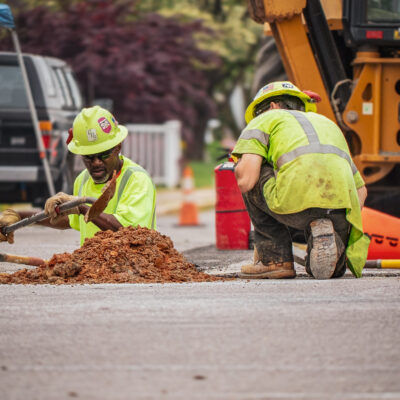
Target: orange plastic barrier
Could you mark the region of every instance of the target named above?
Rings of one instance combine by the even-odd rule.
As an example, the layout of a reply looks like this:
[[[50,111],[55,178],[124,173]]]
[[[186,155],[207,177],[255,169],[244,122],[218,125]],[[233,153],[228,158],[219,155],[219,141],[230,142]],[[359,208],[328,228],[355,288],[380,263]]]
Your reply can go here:
[[[179,221],[179,225],[183,226],[192,225],[199,225],[198,214],[198,209],[197,204],[195,200],[194,189],[194,176],[192,168],[190,166],[186,166],[183,173],[183,179],[182,183],[183,193],[183,201],[181,205]]]
[[[378,259],[400,259],[400,218],[395,217],[367,207],[362,208],[362,219],[364,232],[370,236],[371,240],[367,259],[371,260]]]

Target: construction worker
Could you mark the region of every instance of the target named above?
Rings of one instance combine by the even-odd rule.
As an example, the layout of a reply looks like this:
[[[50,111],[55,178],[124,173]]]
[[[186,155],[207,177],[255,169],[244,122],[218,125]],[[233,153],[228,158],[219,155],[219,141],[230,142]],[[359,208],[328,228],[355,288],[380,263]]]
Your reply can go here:
[[[74,183],[73,196],[61,192],[51,197],[46,201],[45,211],[51,217],[40,224],[60,229],[73,228],[80,231],[81,244],[100,230],[111,230],[115,231],[124,226],[138,226],[156,229],[155,208],[156,193],[151,178],[143,168],[126,157],[119,155],[121,148],[121,143],[126,137],[128,133],[126,127],[119,125],[110,112],[98,106],[85,108],[78,114],[73,123],[73,127],[67,140],[68,148],[72,153],[81,155],[86,168],[76,179]],[[56,213],[56,206],[75,198],[88,196],[97,198],[101,195],[103,187],[112,177],[115,170],[117,174],[117,179],[115,195],[110,201],[102,214],[87,224],[84,220],[84,216],[89,206],[84,204],[60,214]],[[18,212],[9,209],[0,214],[0,227],[9,225],[34,214],[32,211]],[[5,235],[0,234],[0,241],[6,241],[13,242],[13,234]]]
[[[261,88],[246,110],[245,117],[247,123],[231,154],[238,162],[235,167],[235,175],[255,230],[254,264],[242,266],[241,278],[294,278],[296,274],[293,262],[291,229],[304,231],[307,242],[306,271],[317,279],[343,277],[347,265],[356,277],[360,277],[366,259],[369,242],[362,229],[361,212],[367,193],[363,179],[352,161],[346,141],[339,127],[332,121],[316,112],[315,100],[289,82],[273,82]]]

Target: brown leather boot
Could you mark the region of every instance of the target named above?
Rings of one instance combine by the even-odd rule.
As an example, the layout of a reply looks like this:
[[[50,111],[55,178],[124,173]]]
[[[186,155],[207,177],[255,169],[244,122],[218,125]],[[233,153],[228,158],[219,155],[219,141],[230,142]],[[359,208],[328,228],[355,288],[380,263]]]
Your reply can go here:
[[[260,262],[252,264],[241,266],[241,272],[239,275],[240,278],[245,279],[274,279],[295,278],[296,273],[293,262],[276,263],[272,263],[265,265]]]

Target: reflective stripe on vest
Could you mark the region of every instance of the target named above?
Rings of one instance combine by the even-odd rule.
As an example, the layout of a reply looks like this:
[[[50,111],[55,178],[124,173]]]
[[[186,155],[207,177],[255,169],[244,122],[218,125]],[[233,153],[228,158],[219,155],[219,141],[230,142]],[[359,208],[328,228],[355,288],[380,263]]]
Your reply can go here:
[[[304,114],[298,111],[290,110],[284,110],[294,116],[304,131],[308,139],[309,143],[308,145],[302,146],[280,156],[276,163],[278,171],[285,164],[292,161],[296,158],[302,155],[315,153],[330,154],[335,154],[345,159],[349,164],[353,173],[354,174],[358,172],[357,168],[348,153],[347,153],[334,145],[328,144],[321,144],[318,137],[317,133],[311,123]]]
[[[147,171],[140,167],[131,166],[126,169],[126,170],[122,176],[118,191],[116,205],[113,213],[115,213],[121,196],[129,179],[133,172],[137,171],[138,172],[142,172],[150,176]],[[87,170],[85,170],[80,187],[79,188],[78,193],[79,197],[82,197],[82,193],[84,185],[85,185],[89,178],[89,174]],[[154,205],[151,225],[151,229],[154,229],[155,215],[155,205]],[[153,184],[153,189],[154,187],[154,182]]]
[[[248,140],[255,139],[261,143],[266,146],[268,146],[269,140],[269,134],[266,133],[258,129],[253,129],[249,130],[243,130],[239,138],[239,139],[243,139]]]
[[[89,178],[89,174],[87,169],[85,169],[81,184],[78,191],[78,196],[81,197],[82,197],[82,193],[84,185],[85,185]]]
[[[150,176],[147,171],[140,167],[130,166],[129,166],[122,177],[118,192],[117,202],[115,207],[114,212],[115,213],[121,196],[129,179],[133,172],[141,172],[147,174],[150,178]],[[151,225],[151,229],[154,229],[155,215],[155,206],[154,204],[152,219]],[[154,182],[153,184],[153,189],[154,187]]]

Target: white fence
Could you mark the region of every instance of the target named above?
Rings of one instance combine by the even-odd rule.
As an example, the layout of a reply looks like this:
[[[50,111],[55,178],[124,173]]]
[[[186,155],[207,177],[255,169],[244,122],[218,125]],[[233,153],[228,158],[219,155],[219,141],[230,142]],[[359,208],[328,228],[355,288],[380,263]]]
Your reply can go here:
[[[129,133],[127,138],[122,142],[122,154],[126,156],[146,169],[151,176],[155,184],[163,184],[169,187],[174,187],[178,185],[180,180],[181,138],[181,122],[173,120],[162,124],[155,125],[151,124],[124,124],[127,128]]]

